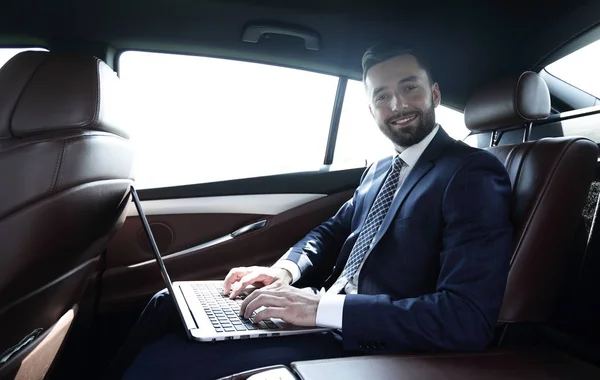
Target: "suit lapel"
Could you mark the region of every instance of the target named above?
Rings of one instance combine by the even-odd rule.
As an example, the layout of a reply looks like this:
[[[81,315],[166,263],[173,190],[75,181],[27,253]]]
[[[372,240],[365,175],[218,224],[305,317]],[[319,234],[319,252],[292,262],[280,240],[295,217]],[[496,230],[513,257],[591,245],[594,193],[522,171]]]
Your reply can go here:
[[[454,140],[448,136],[446,132],[440,127],[436,135],[421,156],[397,192],[394,198],[378,232],[374,239],[372,246],[373,247],[378,243],[389,227],[397,212],[410,192],[418,183],[434,166],[434,161],[443,151],[449,144],[454,143]]]

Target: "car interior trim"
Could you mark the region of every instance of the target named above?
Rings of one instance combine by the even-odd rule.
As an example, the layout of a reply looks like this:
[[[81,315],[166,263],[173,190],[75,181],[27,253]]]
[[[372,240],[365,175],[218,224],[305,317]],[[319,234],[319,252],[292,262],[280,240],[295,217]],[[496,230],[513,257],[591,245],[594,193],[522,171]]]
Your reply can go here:
[[[271,215],[275,215],[326,196],[325,194],[256,194],[252,195],[239,195],[233,196],[189,198],[165,200],[155,200],[143,201],[144,212],[148,215],[161,215],[209,213],[237,213]],[[128,211],[128,216],[138,216],[137,210],[132,204]]]
[[[164,256],[162,260],[166,260],[194,253],[196,254],[201,251],[240,237],[251,232],[254,232],[266,226],[268,220],[264,219],[245,226],[229,234],[209,241],[187,249]],[[154,263],[157,261],[153,259],[127,266],[130,269]]]

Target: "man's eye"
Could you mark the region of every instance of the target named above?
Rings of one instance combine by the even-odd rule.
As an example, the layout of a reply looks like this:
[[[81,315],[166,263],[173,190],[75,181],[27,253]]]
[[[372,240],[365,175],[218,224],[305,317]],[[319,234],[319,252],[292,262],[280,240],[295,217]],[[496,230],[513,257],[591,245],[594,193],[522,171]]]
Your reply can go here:
[[[380,95],[376,97],[376,101],[380,101],[385,99],[386,97],[387,99],[387,95],[385,94],[381,94],[383,95]]]
[[[408,91],[412,91],[418,88],[418,86],[414,85],[410,85],[406,87],[407,92]]]

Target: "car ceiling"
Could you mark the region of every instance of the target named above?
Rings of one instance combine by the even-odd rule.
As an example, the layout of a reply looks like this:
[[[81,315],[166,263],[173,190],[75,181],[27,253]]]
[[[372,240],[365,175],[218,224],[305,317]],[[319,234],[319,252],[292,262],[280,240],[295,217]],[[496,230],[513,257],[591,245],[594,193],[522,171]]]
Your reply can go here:
[[[524,0],[514,4],[496,0],[475,2],[434,0],[424,1],[344,0],[313,0],[293,1],[271,0],[147,0],[143,1],[123,0],[91,1],[69,0],[34,0],[26,1],[4,0],[0,6],[0,44],[30,43],[41,39],[53,50],[109,45],[118,51],[129,49],[142,49],[206,55],[272,63],[360,79],[360,57],[369,45],[385,40],[406,41],[406,45],[419,47],[431,62],[435,78],[441,85],[443,103],[462,110],[470,94],[479,87],[503,75],[533,69],[545,57],[563,44],[596,24],[600,19],[599,1],[572,0],[561,5],[560,10],[541,0]],[[318,32],[321,37],[321,48],[318,52],[305,50],[301,40],[275,37],[256,44],[242,42],[241,35],[245,25],[253,22],[274,22],[304,26]]]

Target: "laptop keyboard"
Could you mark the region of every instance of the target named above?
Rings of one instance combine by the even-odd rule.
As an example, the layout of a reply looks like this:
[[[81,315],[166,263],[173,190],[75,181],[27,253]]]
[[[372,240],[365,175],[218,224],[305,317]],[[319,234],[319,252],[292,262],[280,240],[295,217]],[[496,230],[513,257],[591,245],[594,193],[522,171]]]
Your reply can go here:
[[[223,296],[223,289],[221,285],[209,283],[195,283],[191,285],[196,296],[202,305],[210,321],[217,332],[227,332],[261,330],[275,330],[280,328],[270,320],[261,321],[257,324],[253,323],[252,319],[247,319],[239,316],[240,308],[243,299],[239,297],[233,300]]]

